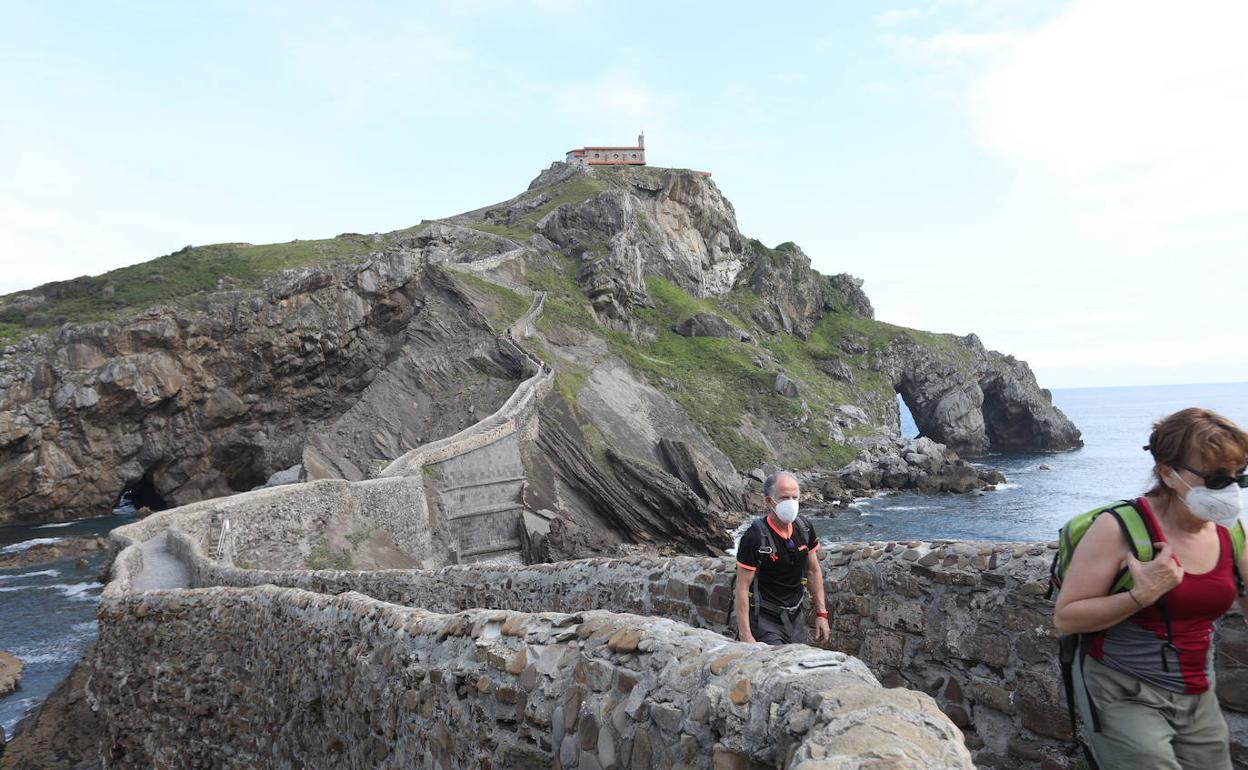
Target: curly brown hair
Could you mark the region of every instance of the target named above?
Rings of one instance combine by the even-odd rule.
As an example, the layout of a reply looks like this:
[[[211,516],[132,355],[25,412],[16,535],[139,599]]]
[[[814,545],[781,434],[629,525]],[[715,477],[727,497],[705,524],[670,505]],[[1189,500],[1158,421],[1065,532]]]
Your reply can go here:
[[[1206,468],[1220,464],[1232,464],[1238,469],[1248,463],[1248,433],[1223,416],[1210,410],[1192,407],[1174,413],[1156,422],[1145,449],[1151,452],[1155,463],[1153,485],[1148,494],[1168,496],[1175,493],[1162,481],[1158,466],[1166,466],[1176,471],[1185,466],[1190,455],[1195,454],[1201,458],[1202,466]]]

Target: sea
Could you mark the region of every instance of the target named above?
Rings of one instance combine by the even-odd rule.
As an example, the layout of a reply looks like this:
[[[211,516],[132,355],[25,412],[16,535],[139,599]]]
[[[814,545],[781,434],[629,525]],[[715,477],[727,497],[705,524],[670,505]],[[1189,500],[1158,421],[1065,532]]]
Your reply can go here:
[[[1248,383],[1227,384],[1068,389],[1053,390],[1053,400],[1082,431],[1085,447],[1064,453],[1003,454],[974,459],[976,464],[1002,469],[1008,480],[994,490],[962,495],[891,494],[857,501],[831,515],[812,518],[816,530],[825,541],[867,541],[905,539],[949,539],[995,541],[1052,541],[1065,519],[1113,500],[1140,494],[1150,485],[1150,456],[1142,449],[1155,420],[1187,406],[1203,406],[1220,412],[1242,426],[1248,426]],[[95,611],[102,585],[95,580],[102,556],[94,554],[82,570],[73,558],[26,568],[0,570],[0,649],[14,654],[26,663],[20,689],[0,701],[0,723],[6,734],[64,678],[96,635]],[[132,520],[133,508],[123,505],[115,515],[67,523],[0,528],[0,553],[13,552],[50,539],[101,535]],[[919,434],[903,405],[903,435]]]

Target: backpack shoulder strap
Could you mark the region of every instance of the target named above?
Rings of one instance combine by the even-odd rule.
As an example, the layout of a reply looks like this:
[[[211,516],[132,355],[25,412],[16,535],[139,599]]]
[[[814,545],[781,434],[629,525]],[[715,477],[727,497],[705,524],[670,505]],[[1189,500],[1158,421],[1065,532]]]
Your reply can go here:
[[[1242,521],[1237,520],[1229,531],[1230,536],[1233,548],[1233,555],[1238,569],[1238,563],[1242,556],[1244,551],[1246,536],[1245,529]]]
[[[799,515],[794,522],[794,533],[796,536],[795,541],[799,546],[807,543],[810,533],[810,524],[804,517]]]
[[[1142,561],[1150,561],[1154,554],[1154,543],[1161,540],[1160,527],[1153,514],[1134,500],[1122,500],[1107,509],[1119,522],[1129,547],[1136,558]]]
[[[1128,546],[1135,558],[1141,561],[1150,561],[1154,555],[1154,543],[1159,541],[1161,536],[1158,524],[1150,512],[1143,508],[1135,500],[1124,500],[1106,508],[1105,512],[1110,513],[1118,522]],[[1111,585],[1110,593],[1122,592],[1130,589],[1134,583],[1129,571],[1123,567],[1117,574]]]
[[[1240,597],[1248,596],[1240,566],[1240,562],[1245,546],[1245,529],[1242,521],[1237,520],[1229,531],[1233,549],[1233,571],[1236,582],[1237,592]]]

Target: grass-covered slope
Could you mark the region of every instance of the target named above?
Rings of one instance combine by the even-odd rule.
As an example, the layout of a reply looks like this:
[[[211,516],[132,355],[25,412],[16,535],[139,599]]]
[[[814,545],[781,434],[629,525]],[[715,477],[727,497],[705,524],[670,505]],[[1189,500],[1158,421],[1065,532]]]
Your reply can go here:
[[[50,283],[33,289],[0,297],[0,339],[12,339],[30,333],[44,331],[67,322],[78,323],[122,318],[157,304],[176,303],[200,293],[217,290],[221,278],[238,288],[255,288],[264,279],[284,269],[362,259],[393,244],[411,231],[406,230],[379,236],[348,234],[329,239],[261,245],[230,243],[185,248],[150,261],[113,270],[103,274]]]
[[[962,351],[955,338],[892,325],[851,313],[832,312],[820,319],[807,339],[787,334],[763,335],[746,320],[745,310],[761,300],[748,289],[739,288],[722,298],[697,299],[666,279],[648,275],[645,285],[654,307],[636,309],[639,332],[631,335],[599,323],[575,279],[576,261],[559,255],[553,264],[529,271],[528,285],[549,293],[538,326],[549,342],[564,337],[562,326],[596,335],[634,370],[677,402],[740,470],[781,459],[792,468],[838,467],[853,459],[858,449],[830,439],[823,415],[841,405],[892,404],[895,397],[891,383],[871,366],[877,352],[901,337],[925,346]],[[697,313],[714,313],[753,335],[751,342],[712,337],[684,337],[672,328]],[[574,403],[589,371],[583,365],[547,355],[557,369],[557,381],[566,400]],[[742,427],[748,424],[770,434],[783,457],[773,457]],[[799,396],[793,399],[775,392],[774,383],[780,370],[799,384]],[[839,382],[824,371],[822,362],[841,361],[853,372],[853,383]],[[845,439],[875,432],[876,426],[868,422],[844,430]]]
[[[199,294],[216,290],[220,278],[241,289],[255,288],[266,278],[286,269],[368,259],[370,254],[391,248],[420,230],[424,224],[388,233],[371,235],[345,234],[333,238],[260,245],[229,243],[186,247],[169,255],[95,276],[86,276],[47,284],[0,297],[0,341],[10,341],[27,334],[48,331],[62,324],[121,319],[155,305],[184,303]],[[537,191],[522,194],[515,201],[535,201],[545,196],[543,203],[527,209],[512,223],[473,222],[472,227],[524,243],[532,235],[535,222],[561,204],[580,202],[608,188],[599,177],[581,175]]]

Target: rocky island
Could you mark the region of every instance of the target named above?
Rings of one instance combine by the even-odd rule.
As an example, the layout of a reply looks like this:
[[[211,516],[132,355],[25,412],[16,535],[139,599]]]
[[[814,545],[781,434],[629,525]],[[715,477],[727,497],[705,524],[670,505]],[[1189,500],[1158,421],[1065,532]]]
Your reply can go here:
[[[100,640],[53,701],[91,712],[92,734],[77,760],[106,766],[545,767],[1065,767],[1071,763],[1043,581],[1053,545],[905,541],[831,544],[821,552],[833,633],[827,649],[768,649],[725,638],[732,572],[726,531],[753,507],[759,469],[768,463],[802,470],[807,492],[828,498],[881,487],[960,492],[997,480],[962,458],[1015,449],[1059,451],[1080,445],[1079,432],[1053,405],[1024,362],[986,349],[977,339],[910,330],[878,321],[857,278],[820,275],[796,244],[767,247],[738,233],[732,207],[703,173],[642,167],[592,170],[557,162],[515,199],[396,233],[267,246],[232,244],[187,249],[138,267],[0,298],[0,321],[23,330],[0,355],[0,471],[9,523],[95,515],[125,495],[161,510],[110,535],[116,555],[100,605]],[[897,395],[906,402],[924,436],[900,438]],[[1242,663],[1219,659],[1219,683],[1243,681]],[[55,713],[44,709],[30,734],[55,735]],[[1222,628],[1232,647],[1248,636],[1239,620]],[[1234,729],[1245,723],[1234,696],[1224,699]]]
[[[877,321],[860,281],[848,275],[823,276],[794,243],[770,248],[737,232],[733,207],[703,174],[643,167],[590,170],[557,162],[511,201],[395,233],[266,246],[232,244],[195,248],[102,276],[53,284],[0,298],[0,327],[13,338],[0,355],[0,481],[3,523],[34,523],[107,513],[124,491],[157,508],[254,489],[273,479],[370,478],[406,450],[462,429],[499,407],[523,378],[530,353],[551,367],[557,388],[543,409],[547,430],[524,448],[532,475],[525,504],[575,523],[597,527],[599,509],[640,504],[631,492],[605,503],[615,485],[639,485],[662,497],[669,480],[699,477],[703,504],[738,510],[744,475],[766,462],[839,479],[850,492],[882,488],[962,491],[980,482],[957,458],[1011,450],[1060,450],[1080,446],[1079,431],[1058,411],[1024,362],[988,350],[975,338],[921,332]],[[536,291],[546,298],[529,343],[496,334],[518,319]],[[927,441],[918,446],[900,441],[896,393],[904,399]],[[633,543],[638,533],[616,521],[611,539]],[[551,483],[555,478],[577,487],[573,494]],[[22,328],[46,328],[47,333],[22,336]]]

